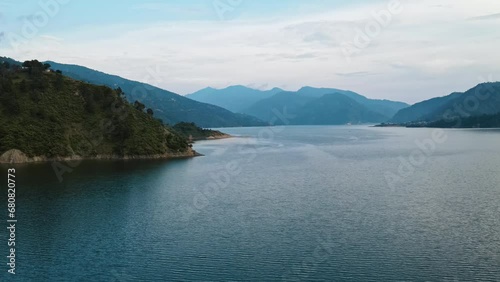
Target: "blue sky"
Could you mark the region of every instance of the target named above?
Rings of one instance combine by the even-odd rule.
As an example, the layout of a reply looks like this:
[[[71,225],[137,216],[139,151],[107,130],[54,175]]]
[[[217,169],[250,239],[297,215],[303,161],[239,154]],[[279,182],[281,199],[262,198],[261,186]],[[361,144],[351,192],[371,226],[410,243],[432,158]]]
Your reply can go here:
[[[498,51],[500,47],[500,2],[496,0],[379,0],[363,1],[331,0],[286,0],[280,1],[250,0],[118,1],[74,0],[0,0],[0,54],[22,60],[35,58],[82,65],[135,80],[145,81],[181,94],[186,94],[208,86],[220,88],[235,84],[265,89],[276,87],[294,90],[306,85],[349,89],[374,98],[389,98],[413,103],[435,96],[442,96],[454,91],[463,91],[482,81],[500,79]]]
[[[71,25],[86,24],[90,23],[99,24],[132,23],[143,23],[159,21],[212,20],[218,20],[218,15],[214,8],[219,3],[235,7],[234,13],[228,19],[238,17],[251,19],[264,17],[324,10],[326,8],[337,8],[345,6],[359,5],[375,1],[321,0],[290,0],[280,1],[258,0],[245,1],[233,0],[223,0],[219,2],[211,0],[196,0],[150,1],[128,0],[114,1],[84,0],[70,0],[64,7],[63,13],[53,19],[54,24]],[[32,14],[39,10],[39,0],[25,0],[21,1],[11,0],[2,0],[5,16],[13,20],[18,16]],[[46,3],[50,1],[41,1]]]

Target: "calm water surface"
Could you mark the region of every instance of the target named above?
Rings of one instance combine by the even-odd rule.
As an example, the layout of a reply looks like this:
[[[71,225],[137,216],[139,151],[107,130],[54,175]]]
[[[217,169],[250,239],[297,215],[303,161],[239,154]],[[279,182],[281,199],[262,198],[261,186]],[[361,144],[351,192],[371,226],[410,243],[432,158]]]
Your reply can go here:
[[[49,164],[17,166],[17,251],[16,280],[7,275],[5,262],[0,281],[500,281],[500,130],[444,130],[445,142],[431,142],[433,129],[353,127],[292,127],[229,129],[223,131],[242,137],[224,140],[199,142],[194,147],[206,157],[168,161],[84,161],[59,182]],[[417,143],[427,144],[428,150],[423,153]],[[7,245],[3,243],[2,258],[8,255]],[[5,228],[1,228],[1,238],[9,238]],[[1,208],[6,210],[6,201],[2,200]]]

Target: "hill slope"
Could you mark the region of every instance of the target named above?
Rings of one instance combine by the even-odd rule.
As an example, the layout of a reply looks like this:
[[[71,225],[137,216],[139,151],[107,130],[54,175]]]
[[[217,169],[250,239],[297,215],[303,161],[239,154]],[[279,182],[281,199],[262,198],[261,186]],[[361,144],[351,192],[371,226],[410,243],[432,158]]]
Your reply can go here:
[[[405,108],[409,106],[408,104],[401,102],[392,101],[388,100],[384,100],[370,99],[366,97],[352,91],[336,89],[332,88],[315,88],[306,86],[300,89],[297,93],[303,96],[319,98],[327,94],[341,94],[350,98],[373,111],[385,116],[389,119],[400,110]]]
[[[114,90],[105,86],[97,86],[74,80],[57,73],[46,71],[41,63],[32,60],[24,69],[16,69],[0,66],[0,155],[3,155],[2,161],[37,161],[78,157],[89,158],[160,158],[195,155],[188,144],[187,140],[144,111],[144,106],[140,104],[132,105],[128,103]],[[4,154],[7,150],[11,153]]]
[[[463,93],[454,93],[444,97],[435,98],[421,102],[400,111],[392,118],[390,122],[397,123],[420,122],[431,122],[443,119],[451,119],[456,117],[467,118],[472,116],[489,115],[493,115],[500,112],[500,82],[494,83],[486,83],[480,84],[473,88]]]
[[[297,115],[300,109],[308,103],[314,100],[314,98],[297,95],[295,92],[281,92],[269,98],[260,101],[244,111],[246,113],[257,117],[273,125],[288,125],[291,121],[290,119]],[[285,117],[289,115],[294,116],[292,117]]]
[[[320,98],[312,101],[300,109],[296,117],[292,121],[292,123],[302,125],[341,125],[351,123],[351,124],[374,123],[386,120],[385,116],[375,112],[346,96],[337,94],[326,94]]]
[[[173,125],[180,122],[193,122],[202,127],[227,127],[250,126],[260,126],[266,124],[254,117],[241,114],[236,114],[220,107],[195,101],[174,93],[143,83],[129,80],[113,75],[107,74],[81,66],[60,64],[48,61],[54,70],[61,70],[66,75],[72,78],[99,85],[105,85],[112,88],[116,88],[120,87],[125,93],[127,99],[131,102],[138,100],[155,111],[156,116],[165,122]]]

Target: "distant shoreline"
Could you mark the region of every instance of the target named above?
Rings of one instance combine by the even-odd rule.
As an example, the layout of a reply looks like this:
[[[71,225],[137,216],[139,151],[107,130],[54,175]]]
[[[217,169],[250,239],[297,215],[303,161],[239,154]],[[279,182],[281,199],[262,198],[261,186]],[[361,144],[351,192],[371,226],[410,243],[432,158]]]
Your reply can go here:
[[[194,141],[203,141],[214,140],[218,140],[225,139],[234,138],[234,136],[227,134],[223,134],[221,135],[214,135],[207,137],[199,139],[193,140]]]
[[[474,126],[476,127],[471,126],[455,127],[451,126],[447,126],[427,125],[414,125],[394,124],[378,124],[371,127],[382,128],[390,128],[388,127],[395,128],[428,128],[449,129],[500,129],[500,126],[489,127],[487,126]]]

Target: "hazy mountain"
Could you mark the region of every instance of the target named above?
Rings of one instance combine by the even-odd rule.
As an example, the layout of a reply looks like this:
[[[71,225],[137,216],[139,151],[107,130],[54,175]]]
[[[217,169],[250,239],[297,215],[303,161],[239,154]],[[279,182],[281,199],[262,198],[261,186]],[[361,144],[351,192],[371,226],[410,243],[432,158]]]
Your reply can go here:
[[[143,103],[148,107],[153,109],[157,117],[170,124],[175,124],[181,122],[193,122],[202,127],[227,127],[250,126],[259,126],[267,124],[254,117],[241,114],[237,114],[220,107],[192,100],[183,96],[144,83],[128,80],[115,75],[107,74],[81,66],[62,64],[50,61],[48,62],[54,70],[61,70],[66,75],[75,79],[80,80],[99,85],[105,85],[114,88],[120,87],[125,93],[127,100],[133,102],[137,100]]]
[[[13,59],[6,57],[1,57],[0,55],[0,64],[8,63],[5,65],[16,65],[20,66],[21,64],[21,62],[19,62]]]
[[[431,115],[435,112],[441,107],[451,101],[452,101],[463,93],[454,93],[447,96],[434,98],[415,104],[407,108],[400,110],[389,122],[400,123],[422,120],[423,117]]]
[[[269,98],[259,101],[249,108],[243,111],[245,113],[259,118],[274,125],[282,125],[291,123],[289,118],[284,119],[283,116],[291,115],[295,116],[301,108],[309,102],[313,101],[315,98],[298,95],[294,92],[281,92]]]
[[[302,115],[308,111],[311,115],[315,113],[313,107],[318,107],[318,115],[327,114],[324,108],[320,103],[325,102],[332,107],[331,112],[342,112],[338,107],[340,105],[347,107],[344,112],[352,111],[348,107],[356,107],[353,112],[361,111],[358,106],[364,107],[362,112],[367,111],[378,115],[372,115],[368,114],[369,119],[362,122],[374,123],[388,120],[399,110],[409,106],[404,103],[385,100],[373,100],[351,91],[328,88],[322,88],[304,87],[296,92],[281,92],[267,99],[261,100],[243,111],[244,113],[255,116],[265,121],[277,124],[282,124],[276,120],[277,115],[276,112],[285,112],[291,115],[301,115],[302,121],[297,119],[292,121],[298,124],[309,123],[317,118],[317,115],[309,118]],[[333,99],[330,95],[335,96],[347,97],[357,103],[334,103]],[[309,103],[308,108],[303,113],[302,108]],[[329,95],[328,99],[322,100],[325,95]],[[348,122],[359,123],[355,119]],[[317,99],[319,103],[311,103]],[[334,118],[329,120],[337,122]]]
[[[342,94],[365,106],[371,110],[385,116],[389,119],[400,110],[409,106],[408,104],[401,102],[397,102],[388,100],[384,100],[370,99],[366,97],[352,91],[336,89],[332,88],[315,88],[306,86],[300,89],[297,93],[304,96],[310,97],[314,97],[318,98],[326,94]]]
[[[444,119],[450,119],[454,117],[460,117],[465,118],[473,116],[488,115],[493,115],[500,112],[500,82],[494,83],[486,83],[480,84],[464,93],[453,93],[444,97],[435,98],[421,102],[400,111],[389,121],[393,123],[402,123],[424,121],[429,122]]]
[[[206,88],[185,96],[196,101],[207,103],[219,106],[234,112],[241,112],[259,101],[270,97],[278,93],[283,91],[282,89],[274,88],[270,90],[264,91],[254,89],[239,85],[237,86],[231,86],[224,89]]]
[[[349,123],[353,124],[372,123],[382,122],[386,120],[386,116],[375,112],[371,110],[352,99],[344,95],[336,93],[338,94],[327,94],[306,104],[306,105],[300,108],[296,116],[292,121],[293,124],[306,125],[340,125]]]

